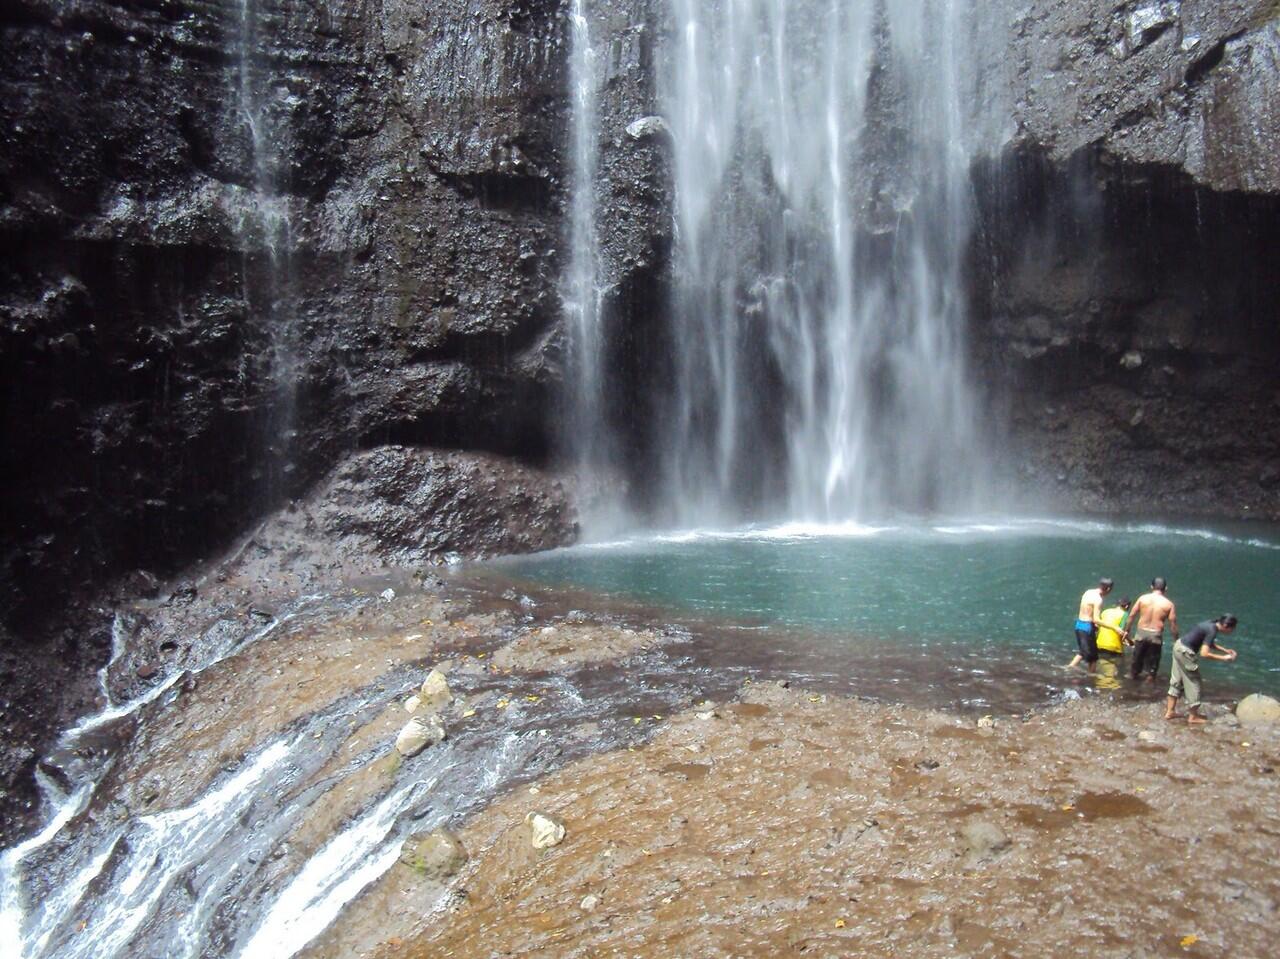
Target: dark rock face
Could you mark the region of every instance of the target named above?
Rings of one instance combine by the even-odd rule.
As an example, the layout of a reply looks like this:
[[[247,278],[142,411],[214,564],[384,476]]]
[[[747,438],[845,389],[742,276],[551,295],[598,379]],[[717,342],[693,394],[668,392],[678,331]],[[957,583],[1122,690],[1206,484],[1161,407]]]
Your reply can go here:
[[[557,4],[463,2],[350,7],[343,15],[304,3],[250,2],[247,22],[236,2],[148,5],[27,1],[5,7],[5,97],[0,109],[0,238],[5,264],[0,296],[0,355],[5,383],[4,596],[18,620],[39,585],[68,576],[93,577],[131,565],[174,566],[222,543],[238,522],[301,490],[342,450],[391,438],[442,446],[469,446],[540,458],[547,452],[546,411],[553,372],[564,102],[562,24]]]
[[[318,539],[321,552],[329,551],[347,564],[379,562],[388,567],[411,567],[438,562],[449,557],[487,557],[554,548],[576,539],[577,523],[569,487],[560,479],[495,455],[442,452],[392,445],[349,457],[301,501],[275,518],[260,539]]]
[[[259,518],[301,494],[353,450],[391,444],[495,453],[465,463],[412,452],[390,473],[385,449],[349,461],[325,489],[382,509],[356,518],[328,502],[293,513],[342,526],[351,554],[388,536],[402,562],[417,562],[442,550],[474,555],[554,546],[575,533],[562,499],[539,493],[511,459],[536,464],[549,459],[560,436],[563,335],[559,324],[566,178],[568,5],[560,0],[449,0],[425,5],[394,0],[337,7],[287,0],[133,3],[116,0],[16,0],[1,11],[0,196],[0,367],[4,384],[0,591],[5,699],[1,789],[26,778],[2,805],[17,811],[28,799],[35,745],[95,701],[92,670],[109,656],[113,601],[141,594],[160,577],[218,552]],[[669,230],[661,142],[626,136],[627,123],[655,112],[651,63],[656,16],[648,3],[605,0],[591,11],[610,61],[602,98],[602,208],[615,224],[605,241],[620,319],[655,311]],[[120,668],[135,682],[139,665],[125,658]],[[408,518],[407,504],[436,515]],[[504,513],[485,512],[485,492]]]
[[[975,171],[981,210],[973,261],[975,347],[996,393],[1008,400],[1010,439],[1020,483],[1056,505],[1101,512],[1280,518],[1280,500],[1268,471],[1280,457],[1280,283],[1274,267],[1280,222],[1280,18],[1274,2],[1034,4],[1016,21],[1011,56],[1019,133],[1005,156]]]
[[[1070,3],[1037,0],[1019,10],[1012,24],[1008,60],[1019,141],[1046,150],[1055,161],[1065,162],[1082,148],[1099,148],[1120,164],[1169,166],[1182,170],[1200,184],[1220,191],[1280,193],[1280,12],[1272,0],[1131,0],[1121,3],[1086,0]]]

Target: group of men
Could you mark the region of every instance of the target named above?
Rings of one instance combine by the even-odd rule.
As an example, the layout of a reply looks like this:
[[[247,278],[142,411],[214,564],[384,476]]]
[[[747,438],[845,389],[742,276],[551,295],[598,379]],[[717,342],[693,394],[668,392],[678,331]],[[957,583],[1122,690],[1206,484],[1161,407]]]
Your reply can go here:
[[[1200,658],[1235,661],[1237,652],[1215,642],[1219,635],[1230,635],[1236,628],[1237,618],[1229,613],[1201,623],[1184,635],[1180,634],[1175,605],[1167,596],[1167,583],[1163,577],[1153,578],[1150,591],[1132,603],[1126,596],[1113,606],[1104,608],[1104,600],[1115,588],[1112,578],[1101,578],[1097,587],[1086,590],[1081,597],[1075,630],[1078,652],[1067,668],[1074,668],[1082,662],[1094,673],[1100,660],[1118,671],[1126,647],[1133,647],[1133,654],[1129,672],[1132,679],[1153,682],[1159,669],[1166,625],[1173,638],[1172,664],[1165,713],[1165,720],[1175,719],[1178,699],[1185,697],[1188,709],[1187,722],[1193,726],[1206,722],[1200,713],[1201,699]]]

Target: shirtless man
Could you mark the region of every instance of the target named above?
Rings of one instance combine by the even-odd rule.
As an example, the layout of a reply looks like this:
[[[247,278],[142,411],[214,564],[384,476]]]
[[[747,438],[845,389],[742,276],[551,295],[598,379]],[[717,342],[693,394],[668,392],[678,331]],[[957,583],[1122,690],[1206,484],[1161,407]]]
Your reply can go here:
[[[1065,668],[1073,668],[1083,660],[1087,665],[1089,672],[1094,672],[1098,658],[1096,638],[1101,622],[1099,618],[1103,607],[1103,598],[1112,591],[1114,584],[1112,579],[1103,576],[1096,588],[1087,589],[1081,596],[1075,630],[1075,635],[1078,651],[1074,658]]]
[[[1140,597],[1131,609],[1124,636],[1126,642],[1132,638],[1135,648],[1130,677],[1136,680],[1145,673],[1144,680],[1150,682],[1154,681],[1159,668],[1163,645],[1163,635],[1165,624],[1169,625],[1174,641],[1179,639],[1179,628],[1177,622],[1175,604],[1165,596],[1167,585],[1164,577],[1157,577],[1152,580],[1150,592]]]

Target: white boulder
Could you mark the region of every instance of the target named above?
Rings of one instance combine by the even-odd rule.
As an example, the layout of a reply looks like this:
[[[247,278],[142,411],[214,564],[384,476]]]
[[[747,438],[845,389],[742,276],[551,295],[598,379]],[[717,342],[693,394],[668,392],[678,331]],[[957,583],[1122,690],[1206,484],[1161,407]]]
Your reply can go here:
[[[407,758],[417,755],[429,746],[437,744],[445,739],[445,730],[437,717],[433,716],[414,715],[398,734],[394,747],[400,755]]]
[[[414,712],[437,712],[445,707],[454,699],[445,675],[438,669],[432,669],[423,682],[417,697],[419,702]]]
[[[534,811],[527,814],[525,821],[531,828],[531,837],[533,848],[542,849],[553,847],[560,844],[563,840],[566,832],[563,823],[546,814]]]

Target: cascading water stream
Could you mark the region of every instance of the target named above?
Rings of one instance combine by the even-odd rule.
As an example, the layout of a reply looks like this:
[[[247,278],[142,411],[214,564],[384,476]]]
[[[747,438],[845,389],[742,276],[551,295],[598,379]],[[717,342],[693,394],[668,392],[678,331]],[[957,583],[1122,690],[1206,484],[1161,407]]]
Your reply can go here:
[[[352,734],[398,706],[398,693],[421,680],[422,664],[401,664],[354,682],[362,662],[350,661],[351,688],[260,738],[244,755],[220,757],[207,751],[206,724],[214,720],[191,701],[203,685],[246,681],[246,661],[226,662],[264,642],[284,646],[379,602],[375,596],[306,596],[267,626],[213,651],[202,666],[175,674],[133,700],[109,707],[66,732],[45,765],[58,779],[43,774],[50,821],[40,833],[0,857],[0,954],[30,959],[48,957],[221,956],[289,958],[330,925],[346,905],[395,863],[405,836],[464,820],[513,784],[531,780],[583,755],[633,743],[646,732],[631,717],[678,709],[700,695],[727,693],[733,678],[711,678],[659,649],[630,660],[625,672],[593,668],[567,675],[533,675],[514,681],[480,672],[451,677],[455,694],[473,697],[502,691],[512,704],[450,725],[447,740],[411,762],[385,764],[392,742],[380,736],[354,750]],[[180,750],[182,775],[196,780],[179,801],[139,790],[139,770],[148,768],[147,745]],[[314,840],[302,838],[371,771],[384,770],[364,802]],[[591,724],[591,736],[572,735],[581,724]],[[291,676],[305,685],[306,669]],[[525,698],[553,706],[527,706]]]
[[[284,490],[285,478],[293,469],[298,379],[301,370],[292,283],[293,225],[289,205],[281,183],[284,152],[284,126],[274,118],[279,106],[296,106],[296,97],[285,88],[271,85],[261,71],[264,12],[259,10],[255,0],[240,0],[236,40],[236,106],[248,135],[247,144],[251,190],[238,214],[238,231],[245,253],[242,272],[244,301],[263,326],[269,349],[262,359],[266,366],[262,373],[268,392],[263,441],[266,477],[265,500],[274,501]]]
[[[585,473],[594,478],[610,467],[614,448],[608,431],[604,428],[607,374],[605,369],[603,292],[599,272],[596,189],[599,166],[597,99],[600,79],[596,51],[593,47],[587,0],[573,0],[569,13],[570,53],[569,76],[571,105],[570,140],[571,183],[569,217],[569,260],[562,291],[562,302],[570,333],[570,379],[574,386],[570,409],[568,442]]]

